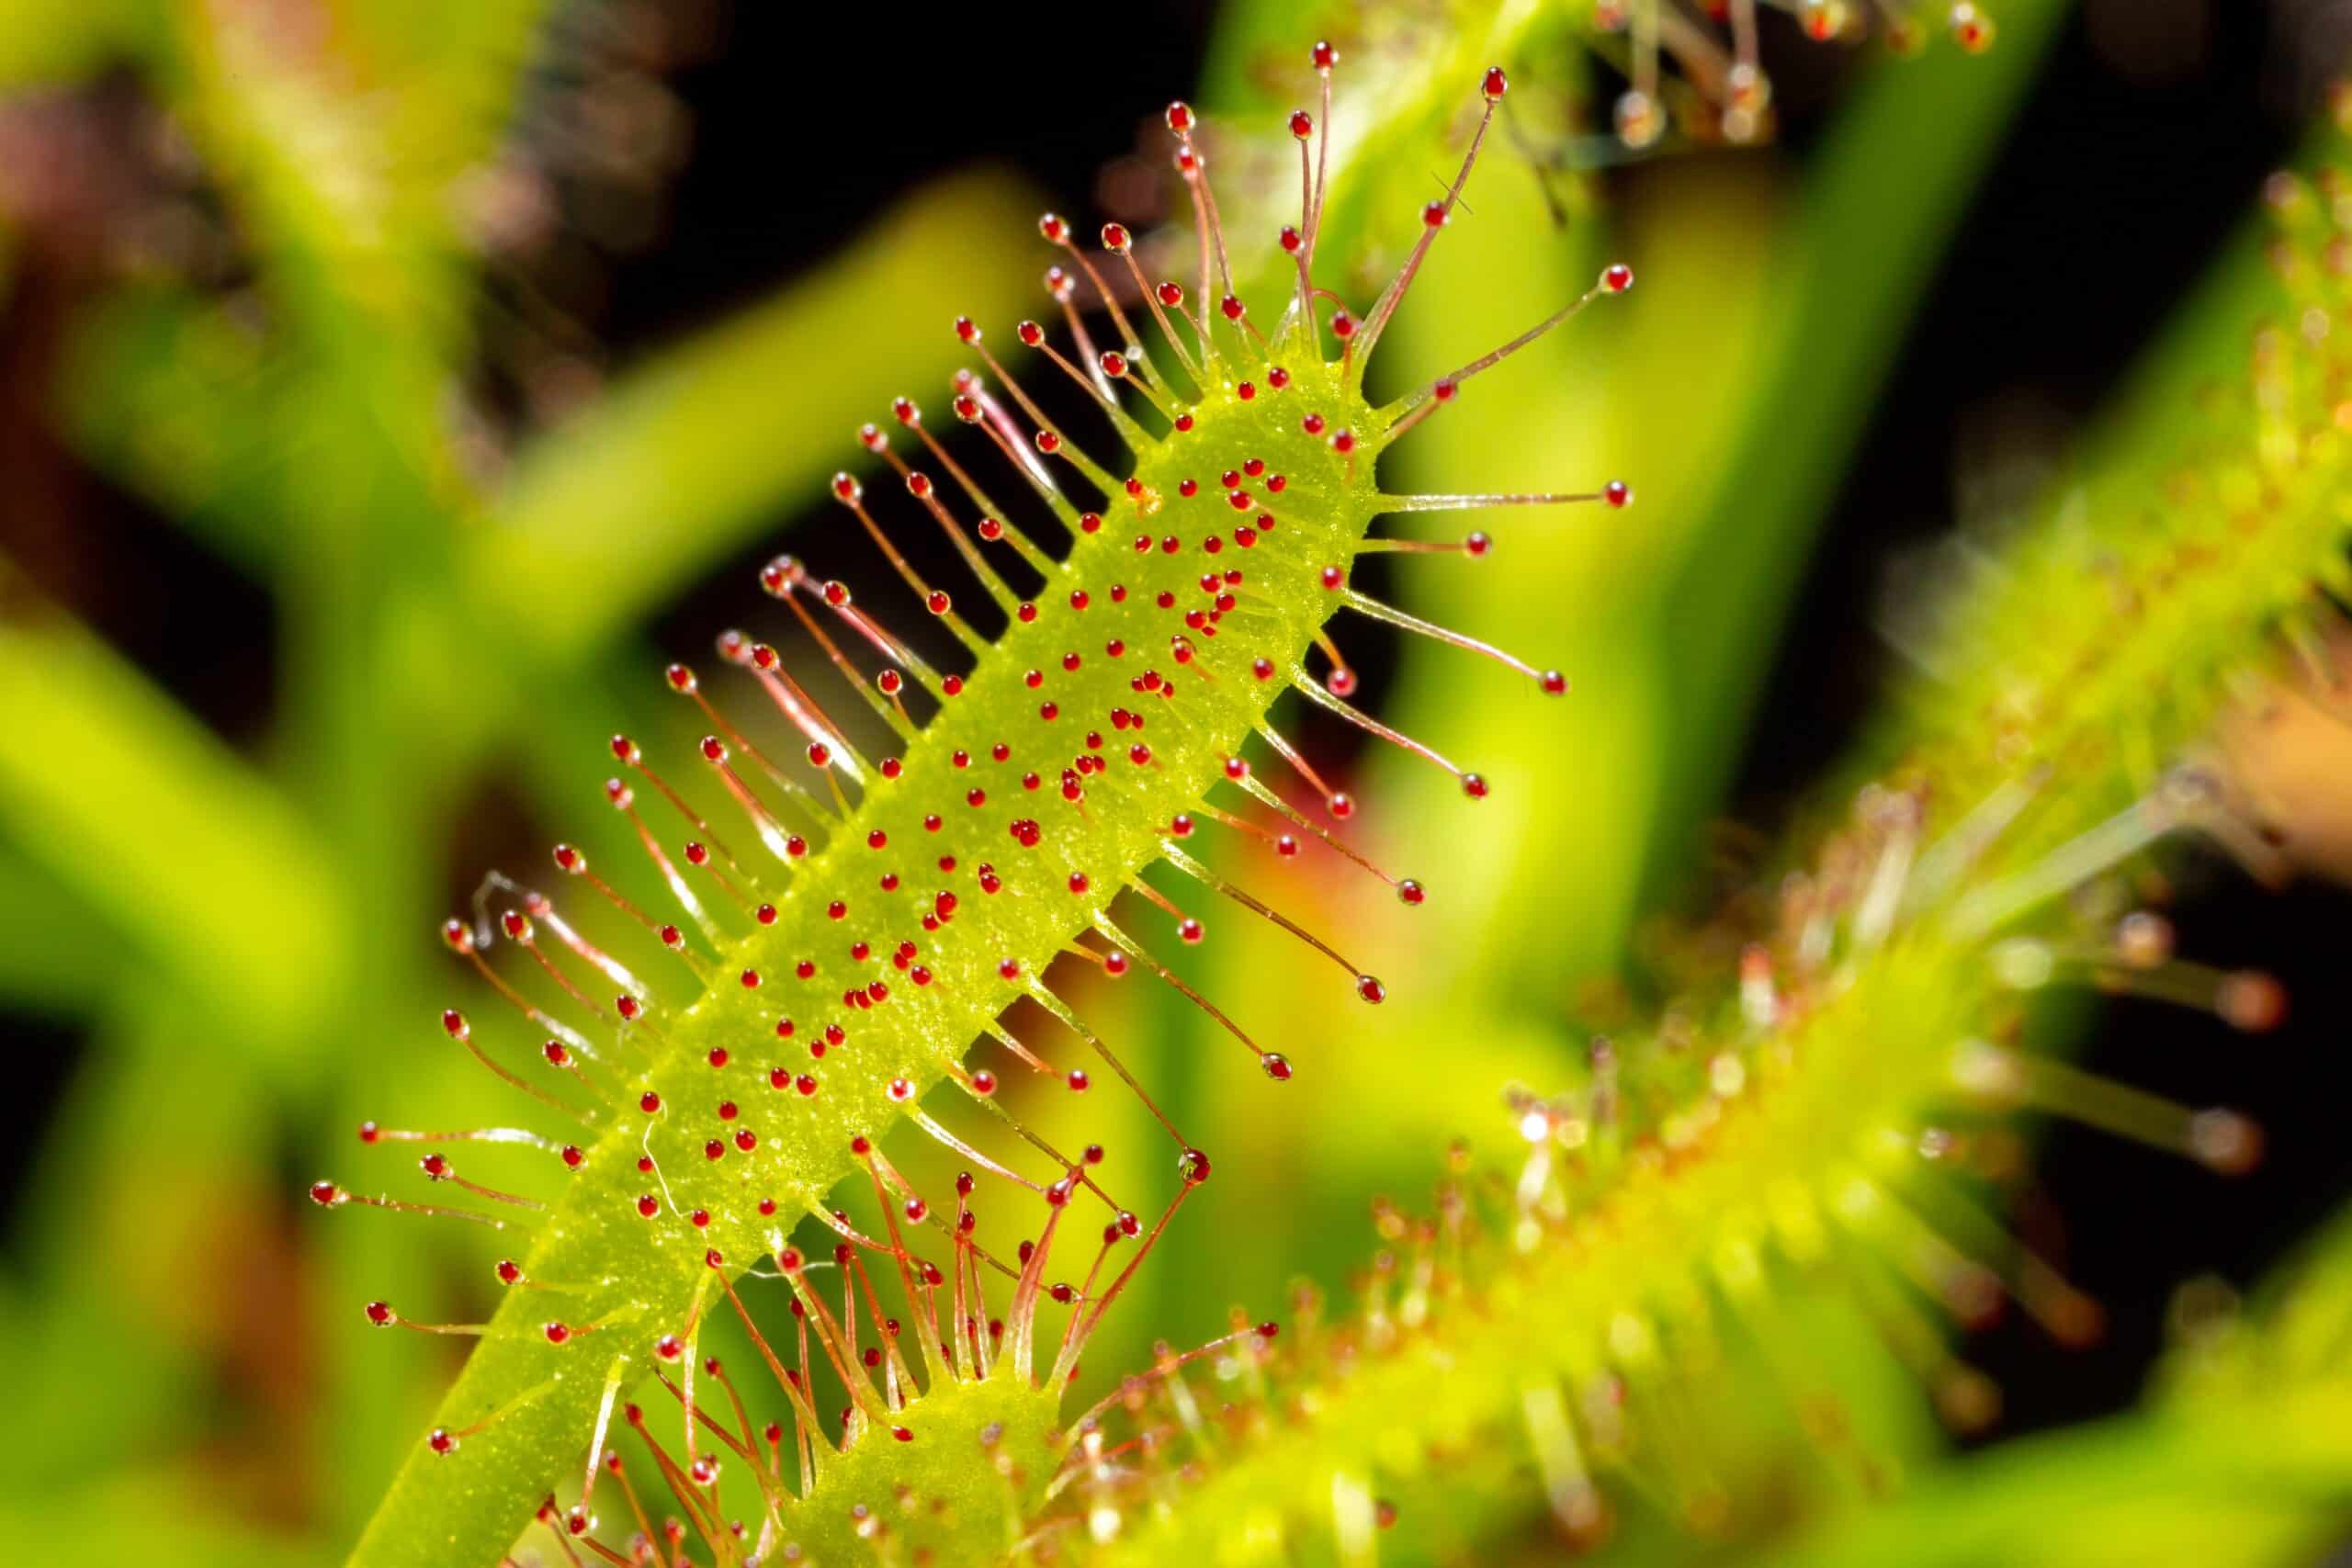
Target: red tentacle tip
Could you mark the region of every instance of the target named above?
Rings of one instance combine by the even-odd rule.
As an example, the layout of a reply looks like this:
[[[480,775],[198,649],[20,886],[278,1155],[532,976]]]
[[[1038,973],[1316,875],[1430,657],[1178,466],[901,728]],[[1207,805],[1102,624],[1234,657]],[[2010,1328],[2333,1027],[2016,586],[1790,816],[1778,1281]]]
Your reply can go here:
[[[1278,1082],[1287,1081],[1293,1077],[1293,1067],[1287,1058],[1281,1054],[1269,1052],[1261,1058],[1261,1068],[1267,1077]]]
[[[2216,1011],[2227,1025],[2245,1032],[2266,1032],[2276,1029],[2284,1021],[2289,1006],[2285,987],[2270,975],[2251,970],[2233,973],[2223,978],[2216,993]]]
[[[1481,81],[1481,94],[1488,103],[1499,102],[1509,88],[1506,73],[1500,66],[1492,66],[1486,71]]]
[[[1630,288],[1634,282],[1634,273],[1629,265],[1621,263],[1609,265],[1602,273],[1600,278],[1601,286],[1610,293],[1623,293]]]
[[[1376,977],[1367,974],[1357,977],[1356,988],[1362,999],[1368,1003],[1378,1004],[1385,1000],[1386,994],[1384,984]]]
[[[1994,24],[1969,0],[1962,0],[1952,7],[1950,22],[1952,36],[1962,49],[1971,53],[1981,53],[1991,46],[1995,34]]]

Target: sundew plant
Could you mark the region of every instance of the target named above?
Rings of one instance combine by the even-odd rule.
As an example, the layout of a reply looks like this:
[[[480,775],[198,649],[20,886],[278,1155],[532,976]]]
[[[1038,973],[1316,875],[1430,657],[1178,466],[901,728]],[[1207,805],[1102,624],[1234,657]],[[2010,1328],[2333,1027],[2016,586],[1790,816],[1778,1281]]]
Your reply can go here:
[[[1826,532],[1964,216],[1998,222],[1997,158],[2096,47],[2218,52],[2212,39],[2042,0],[1647,0],[1232,7],[1214,20],[1054,18],[1050,48],[986,17],[831,61],[758,7],[279,0],[4,16],[8,302],[32,472],[0,584],[0,858],[7,1009],[65,1068],[35,1078],[7,1311],[32,1372],[1,1498],[18,1535],[107,1561],[467,1568],[835,1563],[2319,1561],[2346,1529],[2344,1168],[2302,1103],[2331,1100],[2342,980],[2305,956],[2346,833],[2352,95],[2319,91],[2205,228],[2231,242],[2094,421],[1963,472],[1998,502],[1955,510],[1938,554]],[[712,170],[777,217],[793,276],[765,301],[677,300]],[[1775,643],[1884,649],[1859,717],[1767,673]],[[1743,748],[1810,779],[1781,797],[1733,796],[1747,846],[1707,851]],[[2158,1181],[2267,1239],[2229,1254],[2149,1220]],[[949,160],[1000,116],[1051,169]],[[254,658],[261,689],[208,682],[187,643]],[[2113,1045],[2157,1014],[2202,1070]],[[2037,1385],[2101,1368],[2120,1392],[2049,1408]],[[1912,568],[1840,601],[1838,551]],[[870,164],[896,204],[828,217]]]

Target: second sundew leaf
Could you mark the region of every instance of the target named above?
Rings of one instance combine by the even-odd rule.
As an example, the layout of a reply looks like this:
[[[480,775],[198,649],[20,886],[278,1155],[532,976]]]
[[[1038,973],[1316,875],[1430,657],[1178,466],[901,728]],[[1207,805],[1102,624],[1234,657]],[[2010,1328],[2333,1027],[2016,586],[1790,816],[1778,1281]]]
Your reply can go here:
[[[1303,663],[1331,612],[1344,606],[1492,653],[1362,597],[1346,581],[1374,518],[1386,511],[1624,499],[1622,485],[1573,495],[1384,497],[1373,471],[1385,446],[1451,401],[1454,389],[1598,297],[1631,287],[1623,266],[1518,341],[1383,409],[1361,397],[1363,366],[1457,199],[1506,85],[1498,69],[1480,81],[1486,113],[1453,186],[1427,208],[1408,265],[1362,321],[1337,313],[1338,358],[1322,357],[1308,276],[1319,193],[1284,244],[1300,257],[1296,295],[1268,333],[1218,282],[1224,247],[1188,107],[1168,110],[1202,229],[1198,287],[1146,279],[1124,229],[1106,225],[1098,260],[1051,214],[1039,226],[1071,265],[1048,276],[1068,319],[1067,350],[1032,321],[1012,334],[1085,390],[1130,449],[1124,473],[1097,465],[1011,378],[975,323],[955,323],[987,374],[959,375],[950,407],[1007,461],[981,478],[933,438],[910,400],[894,409],[912,445],[866,433],[905,491],[912,527],[942,526],[1008,626],[990,643],[900,553],[861,480],[840,474],[831,490],[921,602],[973,656],[961,671],[926,663],[841,584],[779,557],[762,578],[899,740],[898,756],[863,757],[770,647],[729,635],[720,648],[801,732],[816,781],[752,747],[684,664],[668,680],[711,716],[698,760],[740,810],[713,824],[618,735],[608,799],[629,817],[682,910],[673,925],[629,906],[566,846],[555,857],[571,884],[620,904],[669,949],[660,983],[595,945],[543,895],[500,879],[514,906],[479,929],[453,919],[445,934],[544,1040],[540,1065],[451,1010],[448,1034],[528,1092],[577,1108],[590,1130],[567,1145],[526,1133],[421,1134],[364,1129],[367,1143],[425,1142],[424,1175],[482,1201],[469,1214],[512,1237],[502,1308],[481,1328],[416,1323],[378,1302],[371,1323],[481,1335],[479,1346],[351,1560],[361,1568],[494,1562],[536,1509],[585,1535],[605,1435],[651,1421],[683,1442],[656,1462],[721,1563],[785,1541],[810,1547],[842,1528],[842,1476],[864,1467],[932,1504],[953,1561],[1004,1550],[1057,1469],[1056,1393],[1127,1274],[1102,1259],[1145,1229],[1088,1173],[1098,1149],[1035,1181],[962,1144],[917,1107],[944,1079],[986,1100],[994,1071],[961,1058],[979,1040],[995,1066],[1048,1071],[998,1020],[1028,998],[1065,1026],[1067,1083],[1125,1067],[1052,989],[1049,968],[1072,949],[1117,972],[1135,964],[1179,985],[1112,915],[1114,901],[1160,860],[1296,931],[1182,852],[1196,818],[1277,835],[1206,804],[1215,785],[1308,835],[1329,836],[1250,772],[1252,735],[1298,768],[1333,818],[1349,812],[1265,723],[1276,697],[1292,689],[1445,767],[1475,800],[1485,781],[1345,707],[1346,670],[1318,683]],[[768,1513],[756,1547],[718,1527],[711,1415],[694,1404],[699,1326],[737,1305],[732,1280],[774,1259],[854,1394],[844,1452],[802,1428],[803,1500],[787,1506],[776,1436],[759,1472]],[[1001,1355],[967,1306],[969,1182],[950,1214],[909,1190],[875,1146],[904,1117],[1051,1214],[1023,1263]],[[869,1253],[904,1282],[931,1390],[918,1398],[895,1320],[861,1353],[848,1306],[837,1335],[786,1237],[811,1214],[841,1232],[845,1287]],[[1081,1189],[1114,1213],[1095,1270],[1069,1296],[1079,1307],[1042,1381],[1032,1321],[1054,1223]],[[544,1144],[563,1190],[547,1205],[464,1177],[464,1139]],[[1029,540],[989,489],[1024,483],[1071,540],[1058,560]],[[829,1208],[838,1185],[863,1173],[886,1201],[887,1242],[858,1235]],[[624,1397],[664,1364],[679,1368],[678,1408],[650,1416]],[[1295,1067],[1209,1008],[1242,1045],[1235,1059],[1281,1084]],[[1211,1159],[1161,1116],[1184,1190],[1209,1178]],[[1072,303],[1081,276],[1111,316],[1102,350]],[[1365,1002],[1383,998],[1381,983],[1311,937]],[[319,1203],[414,1206],[320,1181]],[[941,1328],[946,1278],[920,1250],[954,1255],[954,1313]],[[1122,310],[1103,271],[1129,274],[1143,299]],[[525,953],[493,972],[485,951],[498,934]],[[1504,656],[1507,665],[1555,695],[1565,681]],[[771,1359],[804,1421],[814,1419],[800,1382]],[[667,979],[683,967],[704,984],[684,1006]],[[969,1441],[1003,1447],[975,1473]],[[851,1363],[889,1367],[877,1392]],[[903,1449],[876,1462],[881,1425]],[[888,661],[869,682],[850,653]],[[1421,888],[1381,876],[1408,904]]]
[[[1584,1073],[1562,1096],[1511,1100],[1521,1168],[1449,1183],[1428,1222],[1376,1208],[1383,1246],[1358,1311],[1291,1336],[1222,1422],[1220,1452],[1176,1508],[1140,1511],[1109,1560],[1133,1563],[1312,1560],[1330,1541],[1347,1561],[1385,1524],[1405,1555],[1464,1518],[1457,1471],[1532,1453],[1558,1529],[1582,1545],[1641,1514],[1715,1533],[1744,1517],[1778,1529],[1817,1488],[1828,1513],[1841,1480],[1873,1494],[1889,1471],[1825,1386],[1822,1338],[1784,1309],[1792,1285],[1843,1298],[1955,1430],[1976,1431],[1998,1414],[1999,1392],[1951,1337],[2012,1307],[2061,1345],[2096,1337],[2102,1309],[1998,1212],[2015,1146],[1987,1126],[2003,1115],[2055,1116],[2239,1176],[2261,1159],[2260,1127],[2228,1107],[2185,1105],[2064,1061],[2062,989],[2138,996],[2203,1011],[2244,1034],[2276,1029],[2289,1006],[2277,979],[2181,958],[2145,869],[2161,839],[2197,831],[2262,863],[2258,831],[2207,770],[2203,739],[2297,643],[2316,661],[2341,633],[2351,453],[2340,418],[2343,278],[2323,261],[2346,227],[2316,196],[2340,178],[2274,176],[2265,193],[2286,230],[2244,389],[2139,406],[2086,483],[1960,583],[1875,746],[1822,809],[1844,813],[1678,956],[1683,984],[1653,1024],[1593,1039]],[[1792,1457],[1827,1485],[1762,1472],[1724,1438],[1746,1405],[1725,1367],[1746,1359],[1800,1420],[1765,1451],[1776,1472]],[[2255,1450],[2261,1433],[2201,1411],[2180,1421],[2180,1458],[2206,1469]],[[2005,1562],[1997,1499],[1962,1499],[1954,1560]],[[2341,1398],[2290,1402],[2272,1391],[2270,1427],[2340,1416]],[[1883,1561],[1895,1533],[1862,1530],[1846,1561]],[[2164,475],[2145,457],[2151,432],[2175,434]],[[2229,298],[2242,325],[2256,300],[2243,285]]]

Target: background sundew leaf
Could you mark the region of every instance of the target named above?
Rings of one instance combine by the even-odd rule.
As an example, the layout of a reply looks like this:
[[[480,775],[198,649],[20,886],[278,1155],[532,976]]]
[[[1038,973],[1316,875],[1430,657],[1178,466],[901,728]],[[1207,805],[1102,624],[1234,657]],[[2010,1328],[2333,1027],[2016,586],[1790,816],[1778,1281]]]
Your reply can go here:
[[[1715,1139],[1669,1106],[1702,1060],[1794,1067],[1755,1113],[1789,1116],[1782,1092],[1827,1096],[1775,1134],[1732,1127],[1747,1072],[1711,1090],[1724,1113],[1722,1146],[1756,1162],[1735,1180],[1776,1210],[1783,1186],[1827,1177],[1824,1205],[1860,1237],[1874,1212],[1921,1203],[1911,1140],[1972,1121],[1960,1065],[1997,1040],[2063,1051],[2066,1011],[2001,1000],[2051,982],[2031,962],[2111,942],[2116,959],[2093,961],[2090,988],[2131,991],[2130,966],[2170,975],[2163,953],[2128,956],[2131,899],[2162,892],[2131,851],[2171,818],[2226,840],[2246,824],[2199,814],[2196,776],[2165,775],[2287,636],[2342,622],[2312,589],[2342,582],[2347,528],[2336,499],[2346,451],[2336,410],[2341,351],[2312,323],[2342,287],[2316,260],[2335,240],[2310,204],[2326,176],[2270,186],[2284,288],[2256,283],[2230,260],[2240,333],[2259,314],[2251,368],[2194,402],[2199,435],[2168,448],[2168,465],[2110,429],[2092,451],[2131,455],[2077,505],[2050,507],[1955,591],[1963,604],[1896,706],[1897,740],[1872,760],[1885,783],[1863,791],[1811,869],[1781,884],[1781,917],[1714,957],[1715,1009],[1758,984],[1782,1002],[1740,1001],[1745,1025],[1713,1033],[1705,995],[1677,999],[1646,1045],[1620,1043],[1605,1116],[1593,1065],[1561,1099],[1535,1103],[1529,1172],[1544,1176],[1547,1129],[1567,1118],[1569,1190],[1550,1212],[1521,1188],[1522,1226],[1480,1283],[1428,1287],[1435,1332],[1414,1334],[1408,1308],[1440,1247],[1384,1213],[1380,1239],[1403,1258],[1333,1349],[1266,1397],[1292,1408],[1314,1387],[1319,1426],[1236,1422],[1250,1433],[1189,1512],[1153,1517],[1136,1540],[1132,1561],[1181,1561],[1224,1544],[1317,1533],[1322,1479],[1442,1496],[1426,1457],[1507,1439],[1514,1382],[1547,1382],[1549,1358],[1576,1365],[1578,1303],[1588,1292],[1616,1307],[1597,1384],[1605,1406],[1704,1370],[1706,1404],[1725,1397],[1703,1304],[1682,1300],[1657,1271],[1687,1222],[1736,1248],[1744,1202],[1705,1193]],[[2341,1497],[2340,1397],[2299,1358],[2341,1353],[2342,1291],[2323,1267],[2319,1305],[2272,1341],[2250,1335],[2245,1371],[2309,1397],[2269,1425],[2252,1411],[2188,1402],[2165,1426],[2057,1440],[2052,1461],[2096,1506],[2120,1507],[2132,1460],[2258,1475],[2279,1490],[2271,1506],[2207,1509],[2182,1535],[2300,1560]],[[1829,1550],[1871,1561],[1916,1530],[1959,1561],[2159,1552],[2177,1497],[2161,1483],[2105,1533],[2066,1526],[2010,1544],[2054,1493],[1973,1507],[1960,1491],[1928,1501],[1924,1519],[1866,1517]],[[2068,1069],[2025,1065],[2034,1107],[2242,1176],[2256,1149],[2250,1123],[2227,1111],[2198,1111]],[[1910,874],[1909,832],[1883,809],[1904,796],[1926,823],[1903,935],[1804,936],[1894,865]],[[2255,1034],[2280,1022],[2278,989],[2266,976],[2191,968],[2165,998]],[[2100,1321],[2050,1274],[2010,1290],[2055,1336],[2083,1336]],[[1987,1213],[1943,1209],[1926,1229],[1892,1228],[1897,1267],[1905,1239],[1977,1260],[2003,1257],[2008,1243],[1930,1241],[1990,1224]],[[1684,1450],[1660,1467],[1673,1512],[1718,1479]],[[2113,609],[2053,622],[2046,611],[2074,581],[2094,574]],[[1824,1158],[1841,1113],[1877,1096],[1850,1162]],[[1367,1416],[1386,1403],[1416,1411],[1409,1438],[1383,1444]],[[2227,1359],[2175,1392],[2186,1402],[2229,1393]],[[1743,1268],[1713,1252],[1694,1270],[1736,1298]],[[2184,355],[2212,340],[2211,299],[2188,312]],[[2140,401],[2130,414],[2177,432],[2185,405]],[[1679,1450],[1671,1395],[1658,1398],[1658,1438]],[[1467,1345],[1490,1333],[1525,1348],[1515,1356]],[[1937,1393],[1990,1392],[1972,1372]],[[1655,1332],[1680,1349],[1659,1362],[1646,1348]],[[1645,1131],[1613,1150],[1621,1113]],[[1481,1390],[1478,1371],[1509,1363],[1510,1376]],[[1566,1379],[1589,1402],[1590,1369]],[[1655,1167],[1620,1156],[1658,1148]],[[1613,1459],[1639,1453],[1600,1437]],[[2142,874],[2103,880],[2118,862]],[[1906,1101],[1934,1119],[1905,1122]]]
[[[2352,1216],[2339,1213],[2312,1242],[2276,1270],[2244,1306],[2219,1280],[2191,1281],[2174,1303],[2180,1337],[2137,1408],[2103,1421],[1990,1449],[1930,1475],[1887,1507],[1834,1519],[1766,1559],[1779,1568],[1826,1568],[1883,1562],[1890,1551],[1924,1563],[1999,1562],[2030,1564],[2142,1560],[2199,1549],[2245,1563],[2300,1563],[2321,1560],[2341,1541],[2346,1494],[2352,1487],[2352,1401],[2343,1350],[2352,1332]]]

